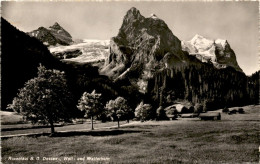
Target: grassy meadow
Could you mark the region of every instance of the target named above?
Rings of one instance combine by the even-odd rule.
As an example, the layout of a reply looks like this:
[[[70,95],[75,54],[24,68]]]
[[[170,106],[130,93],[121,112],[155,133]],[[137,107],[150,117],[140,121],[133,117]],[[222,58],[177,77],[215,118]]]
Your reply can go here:
[[[1,125],[8,125],[20,123],[23,123],[23,119],[21,115],[19,115],[14,112],[10,112],[0,111],[1,121]]]
[[[1,134],[2,136],[9,135],[15,135],[31,133],[50,133],[50,127],[45,126],[41,125],[35,125],[33,126],[29,124],[18,124],[17,127],[14,125],[2,125],[2,130]],[[89,120],[88,122],[87,122],[83,124],[79,124],[63,125],[56,125],[55,130],[56,131],[71,131],[86,130],[90,130],[91,128],[91,124]],[[117,126],[117,122],[110,122],[102,123],[99,121],[98,121],[94,123],[94,130],[95,128],[97,129],[106,127]],[[125,121],[123,122],[121,122],[121,124],[125,123]],[[14,129],[16,130],[13,130]]]
[[[259,106],[249,106],[244,108],[246,114],[232,114],[234,115],[222,114],[222,121],[202,121],[197,118],[192,118],[186,119],[182,118],[172,121],[161,121],[133,122],[127,126],[122,127],[118,129],[95,130],[92,132],[72,133],[62,134],[56,137],[49,137],[45,136],[35,137],[15,137],[2,140],[2,162],[5,163],[241,163],[246,162],[255,163],[259,163],[259,153],[258,149],[259,143]],[[25,161],[7,160],[11,157],[13,158],[18,157],[39,157],[39,160]],[[70,161],[63,159],[66,157],[72,157]],[[57,159],[46,160],[47,157]]]

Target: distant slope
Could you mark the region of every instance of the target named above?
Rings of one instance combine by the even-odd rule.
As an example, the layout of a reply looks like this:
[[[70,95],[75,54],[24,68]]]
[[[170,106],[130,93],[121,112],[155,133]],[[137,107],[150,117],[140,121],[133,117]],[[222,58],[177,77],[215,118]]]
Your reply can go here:
[[[52,56],[47,47],[42,44],[38,39],[31,37],[20,31],[7,22],[5,19],[1,18],[1,31],[2,37],[1,44],[2,42],[1,49],[2,53],[1,54],[2,61],[1,62],[2,77],[1,78],[2,82],[1,87],[2,94],[1,99],[1,109],[4,110],[9,102],[10,104],[14,96],[16,96],[18,89],[23,87],[24,83],[28,80],[36,76],[37,74],[37,67],[39,66],[40,62],[48,68],[61,68],[61,62]]]

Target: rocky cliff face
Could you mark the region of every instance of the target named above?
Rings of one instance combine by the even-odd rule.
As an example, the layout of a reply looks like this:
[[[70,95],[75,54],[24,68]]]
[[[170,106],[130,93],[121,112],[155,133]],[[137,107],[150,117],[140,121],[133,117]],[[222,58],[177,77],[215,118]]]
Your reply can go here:
[[[175,36],[173,34],[164,21],[160,19],[154,14],[147,18],[146,18],[140,14],[139,10],[133,7],[127,13],[124,18],[122,25],[117,36],[112,38],[110,42],[110,54],[106,61],[105,66],[100,72],[111,77],[114,79],[119,79],[131,76],[131,80],[135,83],[137,83],[141,91],[146,91],[147,79],[152,78],[155,72],[158,70],[185,62],[185,55],[182,50],[181,41]]]
[[[72,39],[71,35],[56,22],[53,26],[51,26],[48,28],[43,27],[39,27],[38,29],[28,33],[29,35],[38,39],[46,45],[48,46],[52,45],[54,46],[58,44],[63,45],[69,45],[73,42]]]
[[[190,41],[182,41],[182,48],[183,50],[188,52],[190,56],[191,55],[194,56],[202,62],[211,63],[217,68],[221,68],[232,67],[236,70],[242,72],[243,72],[241,68],[239,66],[236,60],[236,56],[234,52],[231,48],[227,40],[218,39],[216,40],[211,40],[199,35],[195,35]]]

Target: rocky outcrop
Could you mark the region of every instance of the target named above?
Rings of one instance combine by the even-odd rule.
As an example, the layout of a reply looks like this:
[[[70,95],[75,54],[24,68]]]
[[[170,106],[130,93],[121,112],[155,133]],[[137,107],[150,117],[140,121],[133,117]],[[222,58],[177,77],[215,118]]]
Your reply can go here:
[[[235,53],[234,52],[231,48],[227,40],[218,39],[214,40],[211,40],[199,35],[195,35],[190,41],[182,41],[182,48],[183,50],[188,52],[190,56],[191,55],[194,56],[202,62],[211,63],[217,68],[219,69],[224,68],[231,67],[238,71],[243,72],[241,68],[239,66],[237,62]]]
[[[155,72],[166,67],[171,67],[176,64],[185,62],[185,55],[182,50],[181,41],[175,36],[173,34],[164,21],[160,19],[154,14],[147,18],[146,18],[140,14],[140,11],[133,7],[129,10],[125,16],[121,27],[117,36],[112,38],[110,44],[110,54],[106,61],[105,67],[100,72],[114,79],[123,78],[127,76],[134,80],[134,83],[137,83],[141,92],[146,90],[147,79],[152,78]]]
[[[71,35],[56,22],[53,26],[51,26],[48,28],[43,27],[39,27],[39,28],[33,31],[28,33],[29,35],[38,39],[46,45],[48,46],[52,45],[54,46],[58,44],[61,45],[69,45],[73,42],[72,39]]]
[[[76,49],[77,50],[69,50],[64,52],[52,53],[53,55],[59,59],[68,59],[77,57],[83,54],[82,53],[81,51]]]

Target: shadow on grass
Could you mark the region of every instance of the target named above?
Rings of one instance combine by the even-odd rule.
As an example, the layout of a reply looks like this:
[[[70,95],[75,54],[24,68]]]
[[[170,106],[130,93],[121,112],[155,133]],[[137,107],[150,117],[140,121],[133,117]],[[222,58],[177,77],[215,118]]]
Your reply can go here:
[[[84,136],[82,135],[89,136],[112,136],[125,134],[130,133],[139,133],[144,131],[132,130],[113,130],[101,131],[97,131],[93,130],[95,131],[80,131],[62,132],[56,132],[53,134],[47,133],[43,133],[33,134],[23,135],[26,137],[33,137],[35,138],[43,136],[56,137],[63,137],[80,136]],[[23,137],[21,136],[11,136],[13,137],[6,136],[2,136],[1,139],[6,139],[14,137]]]
[[[130,129],[134,128],[137,129],[135,128],[140,129],[152,129],[156,127],[159,127],[161,125],[131,125],[133,126],[129,125],[122,128],[126,129]]]
[[[97,136],[109,136],[120,135],[130,133],[139,133],[143,131],[131,130],[117,130],[101,131],[97,131],[93,130],[95,131],[86,131],[88,132],[80,131],[64,132],[58,132],[52,135],[51,137],[65,137],[78,136],[82,135]]]
[[[1,131],[15,131],[20,130],[35,129],[50,128],[50,126],[48,125],[37,125],[35,126],[21,127],[15,128],[17,127],[7,128],[1,128]],[[62,127],[65,125],[56,125],[53,127]]]

